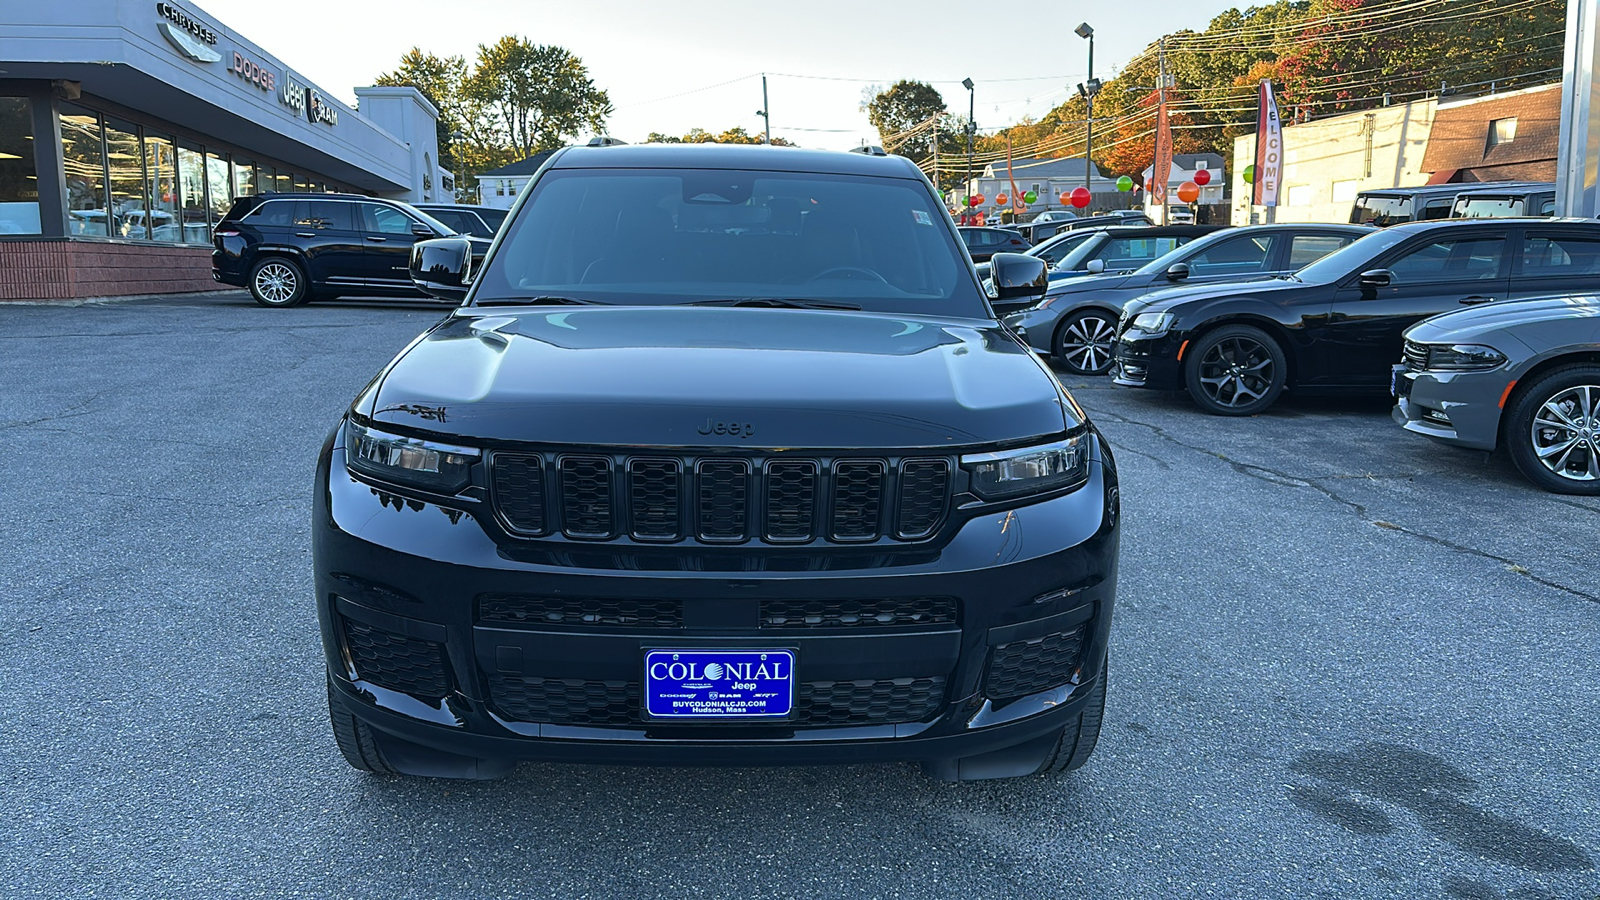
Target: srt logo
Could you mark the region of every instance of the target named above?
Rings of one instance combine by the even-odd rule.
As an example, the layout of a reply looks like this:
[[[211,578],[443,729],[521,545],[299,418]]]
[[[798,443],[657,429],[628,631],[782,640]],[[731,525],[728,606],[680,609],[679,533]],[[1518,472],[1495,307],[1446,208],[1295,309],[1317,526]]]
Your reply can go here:
[[[754,431],[753,425],[749,423],[727,422],[719,422],[709,418],[697,429],[701,435],[726,435],[747,438],[753,435]]]

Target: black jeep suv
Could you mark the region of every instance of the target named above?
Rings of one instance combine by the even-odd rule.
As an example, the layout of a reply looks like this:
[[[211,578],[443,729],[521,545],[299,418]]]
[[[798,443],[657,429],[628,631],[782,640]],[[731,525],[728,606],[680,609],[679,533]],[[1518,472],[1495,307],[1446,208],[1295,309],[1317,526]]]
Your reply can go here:
[[[1107,445],[1048,369],[994,315],[934,189],[909,160],[876,154],[686,145],[568,149],[557,154],[523,197],[481,269],[463,238],[419,242],[410,265],[419,286],[462,305],[412,343],[361,392],[322,447],[314,489],[314,566],[333,731],[347,761],[368,772],[493,777],[520,759],[718,765],[918,760],[934,778],[967,780],[1072,770],[1089,758],[1100,727],[1119,542],[1117,474]],[[1001,253],[992,272],[1001,300],[1043,295],[1044,261]]]
[[[408,269],[412,245],[417,241],[452,235],[457,231],[413,207],[397,201],[343,194],[269,193],[238,198],[213,233],[213,278],[220,283],[246,287],[258,304],[271,307],[294,307],[315,299],[328,299],[342,295],[424,297],[411,281]],[[480,257],[489,244],[487,240],[473,239]]]

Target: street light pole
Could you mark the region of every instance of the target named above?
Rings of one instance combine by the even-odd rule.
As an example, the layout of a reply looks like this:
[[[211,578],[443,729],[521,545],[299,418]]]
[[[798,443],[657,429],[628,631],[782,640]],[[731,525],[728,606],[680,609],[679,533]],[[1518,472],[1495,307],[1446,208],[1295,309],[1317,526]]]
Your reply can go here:
[[[758,110],[756,114],[763,118],[765,127],[765,142],[769,147],[772,141],[770,130],[770,105],[768,100],[767,81],[765,74],[762,74],[763,105],[761,110]]]
[[[967,124],[968,147],[965,186],[966,197],[971,198],[972,189],[972,171],[974,151],[975,129],[975,83],[969,78],[965,78],[962,83],[969,92],[969,120]],[[963,201],[967,203],[967,211],[971,209],[970,199]],[[962,220],[967,221],[965,211]]]
[[[1084,94],[1086,101],[1086,136],[1084,188],[1092,192],[1091,175],[1093,168],[1091,153],[1092,149],[1093,119],[1093,100],[1099,86],[1095,81],[1093,75],[1094,29],[1085,22],[1080,24],[1075,30],[1076,35],[1088,40],[1088,70],[1085,85],[1080,85],[1080,91]]]

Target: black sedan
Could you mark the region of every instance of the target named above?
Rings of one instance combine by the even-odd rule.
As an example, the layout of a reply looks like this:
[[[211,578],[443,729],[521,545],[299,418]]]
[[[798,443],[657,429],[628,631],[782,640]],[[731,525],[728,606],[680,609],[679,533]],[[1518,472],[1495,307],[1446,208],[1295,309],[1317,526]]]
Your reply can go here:
[[[1391,363],[1401,355],[1403,329],[1426,317],[1466,306],[1501,300],[1594,290],[1596,279],[1585,262],[1565,248],[1581,244],[1600,248],[1600,222],[1592,220],[1500,219],[1416,222],[1369,235],[1282,280],[1243,285],[1229,284],[1159,291],[1129,303],[1123,313],[1114,355],[1116,384],[1188,392],[1205,411],[1221,415],[1251,415],[1270,408],[1285,388],[1307,394],[1381,392],[1388,389]]]
[[[1251,226],[1207,234],[1166,254],[1131,273],[1066,279],[1052,284],[1045,299],[1037,306],[1009,316],[1006,323],[1024,333],[1032,347],[1076,375],[1103,375],[1110,369],[1117,324],[1125,303],[1155,290],[1176,286],[1264,280],[1295,271],[1373,231],[1369,226],[1285,224]]]
[[[1030,244],[1019,232],[1004,228],[963,226],[958,228],[961,238],[971,257],[975,263],[989,261],[996,253],[1022,253],[1030,248]]]

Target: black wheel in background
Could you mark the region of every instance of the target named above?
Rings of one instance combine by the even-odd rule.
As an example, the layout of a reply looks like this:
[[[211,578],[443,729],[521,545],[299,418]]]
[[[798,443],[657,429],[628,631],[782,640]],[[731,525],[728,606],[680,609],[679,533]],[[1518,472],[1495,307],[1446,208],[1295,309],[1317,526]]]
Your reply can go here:
[[[1286,358],[1278,342],[1261,329],[1245,325],[1232,325],[1219,328],[1204,335],[1190,346],[1184,367],[1187,391],[1201,408],[1214,415],[1235,416],[1254,415],[1272,406],[1282,391],[1286,380]]]
[[[1102,309],[1085,309],[1073,313],[1066,317],[1057,331],[1054,344],[1054,355],[1063,367],[1077,375],[1102,375],[1108,372],[1112,363],[1118,317]]]

